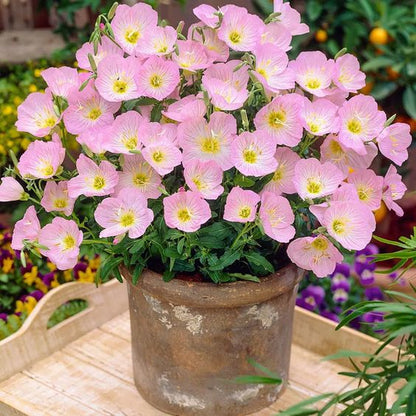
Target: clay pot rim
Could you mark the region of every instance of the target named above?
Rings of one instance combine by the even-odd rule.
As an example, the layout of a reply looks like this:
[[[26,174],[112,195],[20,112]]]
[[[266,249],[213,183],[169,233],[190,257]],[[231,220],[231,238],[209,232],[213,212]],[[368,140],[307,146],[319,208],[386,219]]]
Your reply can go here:
[[[248,281],[239,281],[217,285],[213,283],[205,282],[191,282],[178,279],[173,279],[169,282],[163,281],[162,275],[147,269],[144,270],[136,286],[132,284],[131,274],[125,266],[121,265],[120,270],[122,276],[128,283],[132,290],[144,291],[162,302],[166,302],[178,305],[184,305],[192,307],[207,308],[230,308],[260,303],[276,297],[293,289],[298,282],[303,278],[304,270],[300,269],[295,265],[291,263],[283,267],[277,272],[261,278],[261,282],[259,283]]]

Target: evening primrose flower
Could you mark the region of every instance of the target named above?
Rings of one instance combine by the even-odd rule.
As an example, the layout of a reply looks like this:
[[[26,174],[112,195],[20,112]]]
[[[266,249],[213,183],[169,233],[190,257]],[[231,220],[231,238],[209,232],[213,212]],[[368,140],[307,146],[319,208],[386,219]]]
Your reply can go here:
[[[12,239],[11,246],[14,250],[22,250],[24,247],[24,241],[34,242],[38,240],[38,236],[40,231],[40,223],[34,206],[30,206],[26,211],[22,219],[16,222],[14,227]]]
[[[4,177],[1,179],[0,190],[0,202],[5,202],[16,201],[26,199],[27,195],[24,189],[16,179],[12,177]]]
[[[73,268],[77,263],[79,252],[79,247],[83,239],[83,233],[78,228],[77,224],[72,220],[67,220],[60,217],[55,217],[50,224],[45,225],[39,232],[39,244],[43,247],[48,247],[40,249],[41,254],[47,257],[56,264],[57,269],[62,270]]]
[[[161,56],[168,55],[173,52],[177,38],[177,33],[175,29],[171,26],[161,27],[157,26],[152,29],[152,36],[149,38],[142,38],[138,41],[137,45],[137,49],[141,55],[150,56]]]
[[[178,122],[182,122],[196,118],[200,118],[204,116],[206,112],[206,107],[204,102],[202,98],[194,95],[190,95],[176,101],[170,105],[165,111],[162,111],[162,115],[167,118],[174,121]]]
[[[179,68],[176,63],[157,56],[152,56],[145,61],[138,69],[136,77],[136,81],[139,95],[157,99],[158,100],[162,100],[171,94],[175,89],[179,83],[180,79]]]
[[[68,192],[68,181],[61,181],[57,183],[52,181],[48,181],[45,186],[43,196],[41,200],[41,204],[44,209],[48,212],[56,211],[59,212],[63,212],[67,216],[71,215],[74,207],[75,199],[69,197]]]
[[[304,34],[309,32],[309,27],[305,24],[301,22],[301,16],[299,12],[290,6],[290,2],[284,2],[284,0],[274,0],[273,7],[274,13],[280,13],[278,23],[290,31],[291,35],[299,35]]]
[[[335,269],[337,263],[341,263],[343,259],[342,255],[329,239],[322,235],[319,235],[315,237],[305,237],[299,238],[290,242],[287,249],[287,253],[291,261],[301,268],[313,271],[317,277],[325,277],[331,274]]]
[[[382,198],[386,206],[389,210],[393,210],[398,216],[403,216],[404,212],[402,208],[394,201],[402,198],[405,193],[407,189],[406,185],[402,181],[402,177],[397,173],[397,169],[391,164],[384,178]]]
[[[194,159],[185,164],[184,169],[184,176],[186,183],[191,190],[195,192],[199,192],[203,198],[215,200],[223,193],[224,189],[222,185],[221,185],[223,177],[223,171],[215,161],[199,161]]]
[[[338,106],[328,100],[323,98],[315,100],[312,103],[309,99],[305,98],[301,112],[301,116],[303,127],[310,133],[316,136],[322,136],[329,133],[337,133],[339,129],[339,119],[337,116]]]
[[[386,116],[384,112],[378,110],[377,104],[373,97],[365,95],[359,94],[346,101],[339,110],[340,123],[339,140],[344,146],[352,149],[360,155],[366,155],[366,148],[364,143],[375,139],[381,132],[386,121]]]
[[[64,66],[57,68],[52,67],[42,71],[42,76],[49,88],[52,93],[56,96],[67,98],[70,92],[74,89],[79,88],[80,84],[80,79],[77,70],[69,67]]]
[[[15,124],[18,131],[27,132],[37,137],[42,137],[47,136],[55,125],[59,122],[59,118],[55,112],[51,92],[47,90],[45,93],[31,93],[22,104],[20,104],[17,110],[18,114],[18,118],[16,124]]]
[[[360,89],[365,86],[365,75],[360,69],[360,65],[358,59],[354,55],[350,54],[346,54],[336,59],[334,69],[333,76],[333,80],[336,86],[342,90],[355,93]]]
[[[187,232],[192,232],[196,231],[211,218],[211,211],[208,203],[198,193],[190,191],[180,191],[163,199],[164,213],[164,217],[166,224],[169,228],[175,228]]]
[[[130,188],[125,188],[120,191],[117,196],[104,199],[97,207],[94,214],[94,219],[105,229],[100,232],[100,237],[113,237],[123,235],[127,233],[130,238],[138,238],[142,236],[153,220],[154,215],[152,210],[147,207],[147,199],[138,190]]]
[[[275,240],[284,243],[288,243],[295,235],[296,231],[292,224],[294,223],[295,217],[289,202],[286,198],[275,194],[271,192],[263,192],[261,198],[261,203],[259,212],[259,216],[266,235]]]
[[[142,193],[145,197],[154,199],[159,197],[161,193],[160,189],[161,185],[161,177],[144,159],[142,155],[133,155],[129,156],[125,156],[122,165],[122,170],[119,174],[119,181],[115,190],[116,195],[121,190],[125,188],[132,188],[137,190]]]
[[[260,201],[259,195],[254,192],[250,190],[245,190],[237,186],[237,187],[232,188],[230,192],[227,197],[226,202],[224,209],[224,213],[223,218],[228,221],[244,223],[248,222],[252,222],[256,219],[257,207]]]
[[[268,140],[273,140],[278,144],[293,147],[297,145],[301,140],[303,133],[302,121],[300,117],[301,108],[303,103],[302,98],[299,94],[286,94],[275,98],[272,102],[264,106],[256,115],[254,121],[256,127]]]
[[[329,162],[326,162],[322,164],[315,158],[311,158],[307,159],[301,159],[296,163],[295,170],[295,174],[293,180],[296,189],[299,195],[303,199],[311,199],[318,198],[332,194],[339,186],[345,177],[345,175],[334,165]]]
[[[191,40],[178,40],[177,42],[178,54],[173,54],[172,60],[177,63],[179,67],[187,71],[194,72],[198,70],[204,69],[208,67],[212,64],[212,61],[208,55],[205,47],[201,43]]]
[[[78,175],[68,181],[68,193],[69,197],[75,199],[80,195],[91,196],[103,196],[112,193],[118,182],[118,174],[115,167],[109,161],[103,161],[98,165],[86,156],[81,154],[76,163]]]
[[[17,165],[19,172],[22,177],[29,177],[41,179],[47,179],[53,177],[63,162],[65,157],[65,150],[59,142],[55,141],[45,142],[37,140],[30,144],[25,152],[21,156]]]
[[[161,175],[165,175],[169,173],[177,166],[181,164],[182,160],[182,154],[178,147],[174,145],[171,141],[166,139],[158,142],[154,142],[147,145],[142,149],[142,155],[145,160],[157,173]]]
[[[138,49],[139,41],[145,38],[150,39],[154,29],[157,27],[158,17],[157,13],[150,5],[143,3],[138,3],[131,7],[122,4],[117,7],[116,12],[111,24],[115,39],[118,45],[120,45],[127,54],[132,55],[140,53]]]
[[[410,145],[412,141],[412,137],[410,133],[410,126],[406,123],[394,123],[384,129],[377,138],[377,143],[381,153],[387,158],[391,160],[396,164],[400,166],[408,159],[408,153],[407,149]]]
[[[135,80],[138,69],[137,69],[140,62],[137,58],[131,57],[124,58],[118,55],[107,55],[99,64],[97,70],[97,77],[95,81],[95,85],[102,98],[110,102],[119,102],[134,99],[139,97],[138,89]]]
[[[375,172],[369,169],[359,169],[361,170],[356,170],[348,175],[347,181],[355,187],[360,201],[369,207],[373,211],[379,208],[381,203],[383,184],[384,180],[382,176],[375,175]]]

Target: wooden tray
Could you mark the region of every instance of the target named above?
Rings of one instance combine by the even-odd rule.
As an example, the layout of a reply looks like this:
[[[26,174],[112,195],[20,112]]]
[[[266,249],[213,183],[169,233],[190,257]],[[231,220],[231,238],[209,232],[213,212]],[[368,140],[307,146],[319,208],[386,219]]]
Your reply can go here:
[[[127,307],[125,287],[116,281],[97,289],[92,285],[76,283],[62,286],[42,299],[40,308],[31,315],[20,332],[0,343],[0,373],[3,379],[15,371],[22,370],[0,384],[0,416],[162,416],[166,414],[151,406],[141,398],[134,385],[131,364],[130,328],[128,311],[109,321],[116,312]],[[342,349],[352,349],[372,353],[378,342],[374,339],[347,328],[335,332],[335,323],[296,307],[289,387],[280,399],[271,407],[258,412],[256,416],[269,416],[302,400],[320,393],[339,391],[351,380],[336,374],[349,368],[348,363],[332,362],[322,362],[322,357]],[[49,330],[45,330],[47,320],[54,309],[64,302],[75,297],[87,299],[90,303],[90,308]],[[39,362],[40,356],[49,356]],[[82,334],[80,338],[68,344],[72,340]]]

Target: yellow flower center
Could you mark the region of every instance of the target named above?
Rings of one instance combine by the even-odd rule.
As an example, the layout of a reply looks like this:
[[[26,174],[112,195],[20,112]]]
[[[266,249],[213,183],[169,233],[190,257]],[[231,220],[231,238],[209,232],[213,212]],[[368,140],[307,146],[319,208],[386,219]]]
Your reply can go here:
[[[315,78],[311,78],[307,80],[305,85],[306,85],[307,88],[312,89],[318,89],[321,85],[321,83],[319,79]]]
[[[133,179],[133,183],[137,186],[142,186],[148,183],[149,181],[149,180],[148,176],[143,173],[137,173],[134,177]]]
[[[272,181],[276,182],[280,182],[283,179],[284,175],[285,168],[284,164],[280,164],[278,168],[276,170],[273,176]]]
[[[320,180],[310,178],[307,180],[307,184],[306,188],[309,194],[317,194],[321,192],[323,187],[323,186]]]
[[[234,30],[235,31],[230,32],[229,36],[229,40],[233,43],[235,44],[240,43],[242,38],[241,33],[238,32]]]
[[[53,204],[55,208],[59,209],[63,209],[63,208],[67,207],[67,200],[65,199],[55,199]]]
[[[126,92],[127,90],[128,85],[127,82],[120,80],[116,80],[113,85],[113,91],[118,94],[122,94]]]
[[[137,137],[129,137],[131,138],[126,138],[122,140],[123,144],[128,151],[136,149],[137,145],[138,142]]]
[[[168,49],[166,44],[161,44],[163,45],[159,45],[156,50],[157,53],[162,53],[162,54],[166,52],[167,50]]]
[[[202,140],[201,145],[201,149],[204,153],[208,153],[217,154],[220,150],[220,144],[219,140],[213,137],[207,137]]]
[[[339,219],[337,219],[332,222],[331,227],[336,234],[344,234],[346,231],[346,226],[347,224],[345,220]]]
[[[347,128],[350,132],[354,134],[358,134],[363,130],[362,125],[360,121],[356,119],[351,119],[347,124]]]
[[[242,206],[239,211],[239,216],[244,219],[245,219],[249,217],[251,213],[251,208],[248,206]]]
[[[95,108],[91,109],[89,113],[87,114],[87,118],[91,120],[95,120],[99,118],[100,117],[102,113],[101,109],[97,107],[98,108]]]
[[[309,123],[308,124],[309,130],[313,133],[315,133],[319,131],[319,125],[316,123],[311,122]]]
[[[343,154],[344,153],[342,148],[340,144],[336,141],[335,140],[331,140],[329,146],[329,150],[330,148],[331,153],[337,156],[339,156]]]
[[[369,200],[371,196],[372,192],[372,191],[370,188],[366,187],[363,185],[357,187],[357,192],[360,200],[364,202]]]
[[[128,43],[132,44],[136,44],[138,40],[141,36],[140,32],[138,30],[130,29],[125,32],[125,39]]]
[[[119,219],[119,222],[122,227],[129,227],[133,225],[135,221],[135,217],[133,212],[132,211],[128,211],[121,215]]]
[[[198,190],[206,189],[207,186],[206,185],[204,182],[202,182],[199,176],[196,176],[192,178],[192,181],[196,186]]]
[[[184,223],[190,221],[192,217],[192,216],[188,208],[183,208],[179,210],[178,209],[177,216],[180,222]]]
[[[257,68],[256,71],[261,75],[267,80],[268,80],[268,75],[266,71],[264,70],[266,69],[261,68]]]
[[[96,176],[94,179],[93,184],[93,188],[96,190],[100,190],[104,188],[106,183],[105,180],[105,178],[101,176]]]
[[[42,126],[43,128],[52,127],[56,124],[56,117],[52,116],[49,117],[43,120]]]
[[[280,111],[274,111],[270,112],[268,118],[268,122],[269,126],[276,129],[281,128],[284,124],[286,120],[286,113],[282,110],[278,110]]]
[[[257,154],[254,150],[250,149],[245,149],[243,153],[243,158],[246,163],[252,164],[256,163],[257,159]]]
[[[154,74],[150,79],[149,81],[151,86],[154,88],[160,88],[162,85],[162,81],[163,81],[161,76],[156,74]]]
[[[76,243],[76,242],[73,236],[69,234],[68,234],[63,238],[62,242],[63,248],[64,251],[69,250],[75,247]]]
[[[53,175],[54,171],[54,169],[51,163],[49,162],[44,162],[43,166],[40,168],[40,172],[45,176],[49,176]]]
[[[317,237],[312,243],[312,247],[316,250],[323,251],[327,250],[328,246],[328,242],[325,238],[321,237]]]
[[[158,163],[162,162],[165,158],[163,153],[160,151],[155,151],[157,152],[153,153],[152,157],[155,162]]]

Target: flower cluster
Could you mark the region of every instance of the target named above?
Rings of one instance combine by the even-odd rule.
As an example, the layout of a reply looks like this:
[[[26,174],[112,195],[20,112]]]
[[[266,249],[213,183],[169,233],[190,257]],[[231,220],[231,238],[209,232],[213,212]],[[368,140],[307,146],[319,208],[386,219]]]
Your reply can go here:
[[[66,282],[75,281],[93,283],[96,277],[96,273],[100,263],[99,256],[89,259],[85,257],[79,258],[72,270],[59,271],[53,263],[44,261],[38,257],[25,255],[25,266],[20,265],[21,254],[11,248],[12,234],[8,229],[3,229],[0,233],[0,269],[2,277],[0,287],[0,340],[14,332],[20,327],[42,297],[51,290]]]
[[[340,53],[332,60],[320,52],[303,52],[291,62],[287,55],[292,37],[307,31],[297,12],[286,3],[276,0],[274,13],[264,21],[239,6],[229,5],[216,9],[205,4],[193,9],[200,21],[189,28],[187,36],[182,35],[182,24],[176,29],[158,23],[157,13],[146,4],[120,5],[112,10],[102,26],[98,25],[91,42],[83,45],[76,55],[81,72],[67,67],[46,69],[42,75],[48,85],[45,93],[33,93],[19,106],[17,128],[38,137],[16,163],[15,178],[4,178],[0,188],[0,201],[29,198],[55,217],[42,228],[33,205],[16,225],[12,246],[17,249],[36,247],[61,269],[71,268],[76,263],[81,244],[100,244],[109,259],[109,270],[122,262],[137,269],[158,263],[168,279],[178,272],[197,271],[217,282],[233,278],[248,278],[274,270],[279,266],[276,255],[282,243],[287,244],[287,255],[297,265],[320,276],[331,274],[343,258],[342,251],[363,249],[369,242],[375,227],[373,211],[384,201],[387,207],[401,215],[401,209],[395,201],[402,197],[406,189],[393,164],[383,178],[368,167],[379,151],[398,166],[406,160],[411,139],[408,126],[401,123],[391,124],[372,97],[355,94],[366,82],[354,55]],[[78,158],[74,172],[63,169],[66,142],[72,134],[85,150]],[[76,208],[86,204],[94,211],[83,217]],[[45,142],[40,138],[53,134],[53,141]]]

